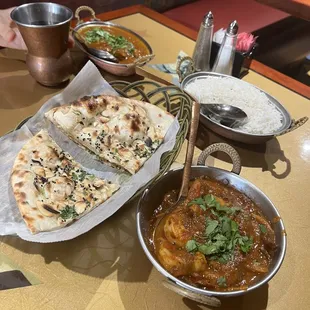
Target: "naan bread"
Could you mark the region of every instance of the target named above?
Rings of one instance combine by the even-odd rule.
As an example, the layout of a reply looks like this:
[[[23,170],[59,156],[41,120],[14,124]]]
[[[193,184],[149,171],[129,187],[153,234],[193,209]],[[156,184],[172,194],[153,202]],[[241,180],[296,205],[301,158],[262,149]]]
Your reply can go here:
[[[118,185],[99,179],[83,170],[79,164],[75,162],[69,154],[63,151],[52,139],[47,132],[42,130],[25,144],[19,153],[14,164],[11,176],[11,182],[15,198],[21,214],[29,229],[33,234],[43,231],[51,231],[67,225],[74,220],[78,219],[108,199],[119,187]]]
[[[98,96],[84,97],[70,104],[54,108],[46,113],[46,117],[74,141],[94,153],[102,161],[116,167],[124,169],[134,175],[143,165],[148,158],[152,155],[162,142],[167,131],[174,119],[172,115],[151,104],[126,98],[100,95]]]

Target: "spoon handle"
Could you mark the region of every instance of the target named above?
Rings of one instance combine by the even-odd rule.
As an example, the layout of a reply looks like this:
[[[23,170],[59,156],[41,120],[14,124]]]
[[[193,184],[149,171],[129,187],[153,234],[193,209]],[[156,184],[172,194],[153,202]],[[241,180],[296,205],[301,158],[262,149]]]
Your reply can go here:
[[[194,101],[192,105],[192,114],[190,128],[189,138],[187,148],[186,158],[183,172],[182,183],[178,199],[182,197],[186,197],[188,193],[189,188],[189,182],[191,174],[192,159],[193,159],[195,145],[199,121],[200,109],[200,104]]]

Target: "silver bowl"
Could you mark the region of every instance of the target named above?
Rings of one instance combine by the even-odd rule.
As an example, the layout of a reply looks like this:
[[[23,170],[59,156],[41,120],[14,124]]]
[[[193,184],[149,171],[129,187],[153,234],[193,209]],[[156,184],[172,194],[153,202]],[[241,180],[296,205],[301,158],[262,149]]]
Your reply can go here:
[[[255,86],[251,84],[234,77],[222,74],[210,72],[198,72],[187,75],[181,83],[182,90],[185,90],[186,86],[192,82],[197,79],[203,79],[210,76],[219,77],[224,77],[228,78],[233,79],[239,83],[252,86],[264,93],[268,98],[271,103],[275,106],[282,116],[282,126],[276,131],[272,133],[268,134],[253,134],[244,132],[240,130],[227,127],[213,120],[205,115],[201,112],[200,116],[200,120],[205,126],[209,128],[216,133],[222,136],[232,140],[241,142],[249,144],[258,144],[263,143],[277,136],[282,134],[289,129],[292,123],[291,117],[287,110],[273,97],[267,93]],[[195,100],[196,100],[194,93],[189,95]]]
[[[256,283],[245,290],[222,292],[207,290],[195,287],[180,280],[172,275],[162,267],[152,249],[152,244],[150,239],[152,234],[152,228],[150,225],[150,221],[155,209],[160,205],[166,193],[174,189],[180,188],[183,169],[178,169],[169,171],[159,180],[145,190],[138,204],[137,219],[137,230],[139,239],[142,247],[149,260],[153,265],[168,281],[168,286],[181,295],[203,303],[215,306],[220,306],[220,301],[216,298],[221,297],[231,297],[245,294],[260,287],[272,279],[279,269],[283,261],[286,252],[287,240],[284,224],[276,208],[266,195],[254,185],[237,174],[242,169],[237,167],[236,159],[236,155],[231,157],[234,163],[234,171],[235,173],[216,168],[204,166],[192,166],[191,177],[194,178],[206,176],[232,186],[255,202],[261,209],[268,220],[272,222],[275,218],[280,219],[272,225],[275,232],[277,249],[270,266],[269,272]],[[232,148],[228,145],[223,143],[220,143],[209,146],[199,157],[198,164],[203,165],[208,155],[219,150],[223,151],[230,155],[232,154]]]
[[[133,31],[123,26],[109,22],[102,21],[96,18],[95,13],[91,8],[86,6],[82,6],[77,9],[74,16],[78,19],[77,25],[73,30],[77,31],[85,27],[94,26],[103,26],[121,29],[132,35],[136,37],[145,45],[149,52],[148,55],[137,60],[137,62],[128,64],[122,64],[109,61],[99,58],[87,52],[82,46],[77,39],[73,36],[76,44],[96,65],[104,70],[117,76],[129,76],[135,74],[135,68],[138,66],[143,66],[147,63],[154,58],[153,50],[147,41],[145,40],[139,35]],[[84,10],[91,12],[92,20],[86,22],[80,21],[79,13]]]

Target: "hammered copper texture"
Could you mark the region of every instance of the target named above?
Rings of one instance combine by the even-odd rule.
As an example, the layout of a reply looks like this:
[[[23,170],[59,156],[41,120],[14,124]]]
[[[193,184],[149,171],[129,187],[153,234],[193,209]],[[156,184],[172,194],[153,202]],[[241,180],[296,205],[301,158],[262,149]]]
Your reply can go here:
[[[68,79],[72,72],[72,61],[68,47],[69,28],[70,22],[54,27],[36,28],[19,25],[18,26],[26,45],[28,49],[28,53],[26,61],[30,74],[40,83],[47,86],[54,86],[62,83]]]

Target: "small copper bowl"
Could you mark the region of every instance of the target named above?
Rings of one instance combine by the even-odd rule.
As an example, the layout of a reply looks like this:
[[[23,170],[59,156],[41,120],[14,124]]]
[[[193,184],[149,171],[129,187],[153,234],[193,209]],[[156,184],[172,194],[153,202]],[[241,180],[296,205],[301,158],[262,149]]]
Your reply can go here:
[[[103,26],[113,28],[118,28],[123,30],[134,36],[143,43],[148,50],[149,54],[138,59],[133,63],[128,64],[124,64],[116,63],[109,61],[101,59],[87,52],[82,46],[77,39],[73,36],[75,40],[76,45],[99,67],[103,69],[108,72],[118,76],[129,76],[135,74],[135,68],[138,66],[143,66],[155,57],[151,47],[141,36],[129,29],[123,26],[109,22],[105,22],[100,20],[101,19],[96,18],[94,10],[87,6],[81,6],[75,11],[75,16],[78,22],[74,30],[77,31],[85,27],[94,26]],[[91,20],[87,22],[83,22],[80,18],[79,13],[84,10],[86,10],[90,12],[92,16]]]

